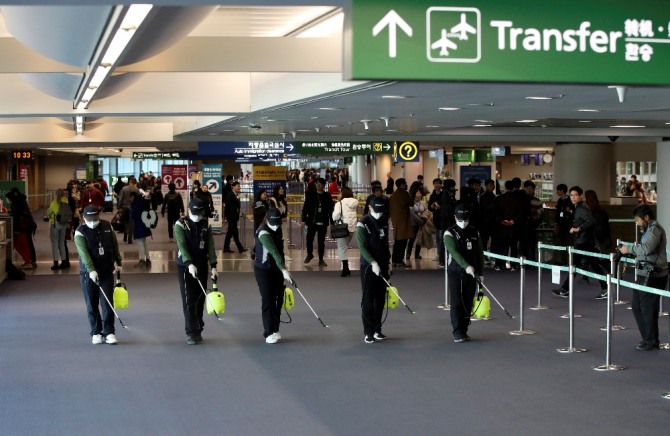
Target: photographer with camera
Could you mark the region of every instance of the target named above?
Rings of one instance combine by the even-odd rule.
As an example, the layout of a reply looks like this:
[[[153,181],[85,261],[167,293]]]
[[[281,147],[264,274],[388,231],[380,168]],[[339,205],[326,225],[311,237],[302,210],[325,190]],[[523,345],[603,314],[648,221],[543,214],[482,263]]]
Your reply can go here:
[[[631,254],[635,256],[637,278],[637,282],[643,285],[662,290],[666,288],[668,276],[668,268],[666,250],[667,241],[665,231],[657,222],[653,211],[650,206],[643,204],[636,207],[632,213],[637,226],[643,230],[641,241],[630,247],[622,246],[617,249],[623,254]],[[631,306],[643,340],[635,347],[639,350],[647,351],[659,348],[658,318],[659,314],[660,296],[656,294],[634,290]]]

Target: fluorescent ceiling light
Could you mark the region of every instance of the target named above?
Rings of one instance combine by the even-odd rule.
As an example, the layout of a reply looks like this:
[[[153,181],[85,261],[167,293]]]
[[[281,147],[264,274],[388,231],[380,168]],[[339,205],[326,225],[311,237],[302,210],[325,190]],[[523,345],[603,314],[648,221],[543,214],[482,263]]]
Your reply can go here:
[[[600,110],[594,109],[578,109],[579,112],[600,112]]]
[[[154,6],[149,4],[133,4],[128,7],[120,6],[115,9],[109,25],[105,32],[106,37],[113,31],[111,42],[108,37],[101,40],[93,56],[93,60],[75,97],[74,105],[78,109],[86,109],[97,91],[111,73],[116,63],[124,52],[136,31]],[[119,25],[118,20],[125,10],[123,17]]]
[[[528,100],[553,100],[554,98],[554,97],[536,96],[528,96],[524,98]]]
[[[424,127],[429,128],[438,128],[441,126],[435,125],[427,125]]]
[[[327,107],[326,107],[317,108],[320,110],[329,111],[338,111],[343,110],[343,108]]]
[[[380,98],[385,99],[403,99],[410,98],[406,96],[394,95],[385,95]]]
[[[475,120],[476,123],[493,123],[493,121],[489,120]]]
[[[462,109],[458,107],[441,107],[437,109],[440,111],[456,111]]]
[[[529,120],[519,120],[515,122],[517,123],[533,123],[539,121],[537,120],[533,120],[527,119]]]
[[[491,127],[491,125],[489,124],[476,124],[472,127]]]
[[[590,123],[593,121],[587,120],[581,120],[577,122],[581,123]]]
[[[644,128],[647,126],[639,125],[614,125],[609,127],[613,128]]]

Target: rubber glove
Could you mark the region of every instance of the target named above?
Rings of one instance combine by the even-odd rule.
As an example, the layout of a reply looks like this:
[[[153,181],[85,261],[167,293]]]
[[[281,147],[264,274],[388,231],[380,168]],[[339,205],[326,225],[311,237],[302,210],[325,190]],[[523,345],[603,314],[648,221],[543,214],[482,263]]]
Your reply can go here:
[[[468,266],[466,269],[466,273],[470,275],[474,278],[475,276],[475,271],[473,267],[474,266]]]
[[[377,275],[378,276],[380,276],[381,270],[379,265],[376,261],[374,262],[371,265],[373,273]]]
[[[93,271],[89,273],[89,276],[92,281],[97,284],[98,282],[99,284],[99,277],[97,272],[95,271]]]
[[[480,283],[484,283],[484,276],[479,276],[479,281]]]
[[[213,281],[217,279],[218,275],[218,272],[216,268],[214,267],[212,268],[211,269],[211,277]]]
[[[188,267],[188,271],[192,276],[192,277],[197,279],[197,269],[195,265],[191,264]]]
[[[289,273],[286,269],[285,269],[281,270],[284,280],[288,281],[290,283],[294,282],[293,281],[290,274]]]
[[[122,266],[115,266],[113,273],[114,275],[122,273]]]

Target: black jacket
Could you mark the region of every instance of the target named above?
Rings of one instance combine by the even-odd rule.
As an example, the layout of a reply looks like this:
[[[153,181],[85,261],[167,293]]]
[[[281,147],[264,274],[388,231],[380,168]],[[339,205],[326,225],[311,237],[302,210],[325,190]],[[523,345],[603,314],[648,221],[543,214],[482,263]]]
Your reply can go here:
[[[315,191],[306,193],[305,202],[302,211],[301,220],[308,225],[330,225],[331,221],[332,212],[334,208],[334,203],[332,199],[331,194],[326,191],[319,193]]]
[[[224,212],[226,220],[230,223],[236,223],[239,221],[241,204],[239,199],[235,192],[229,191],[225,198],[225,207]]]

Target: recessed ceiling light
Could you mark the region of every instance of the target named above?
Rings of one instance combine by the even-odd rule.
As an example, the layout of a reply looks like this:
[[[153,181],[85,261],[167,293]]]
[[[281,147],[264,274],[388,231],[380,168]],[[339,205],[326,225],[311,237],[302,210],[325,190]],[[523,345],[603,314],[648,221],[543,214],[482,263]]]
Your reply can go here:
[[[435,125],[427,125],[424,127],[429,128],[438,128],[441,126]]]
[[[406,96],[392,95],[385,95],[381,97],[384,99],[402,99],[411,98]]]
[[[600,110],[594,109],[578,109],[579,112],[600,112]]]
[[[553,100],[554,98],[555,97],[537,96],[528,96],[524,98],[528,100]]]
[[[343,108],[327,107],[322,107],[318,109],[320,110],[329,111],[338,111],[343,110]]]
[[[324,127],[329,128],[335,128],[340,127],[339,125],[335,125],[329,124],[331,125],[327,125]]]
[[[404,131],[401,130],[391,129],[387,129],[387,132],[394,133],[400,133]]]
[[[476,123],[493,123],[493,121],[489,120],[475,120]]]
[[[489,124],[476,124],[472,127],[491,127],[491,125]]]
[[[309,118],[313,120],[316,119],[320,119],[324,117],[321,116],[312,116]]]
[[[440,111],[456,111],[462,109],[459,107],[441,107],[437,109]]]
[[[494,106],[494,103],[492,102],[488,103],[475,103],[467,104],[466,106],[470,107],[483,106]]]
[[[527,119],[529,120],[519,120],[515,122],[517,123],[533,123],[539,121],[537,120],[533,120]]]
[[[644,128],[647,126],[639,125],[614,125],[609,127],[613,128]]]
[[[310,132],[313,130],[309,129],[298,129],[295,131],[300,132]]]
[[[222,130],[222,132],[235,132],[238,130],[234,129],[226,129]]]
[[[577,122],[581,123],[590,123],[593,121],[587,120],[581,120]]]

